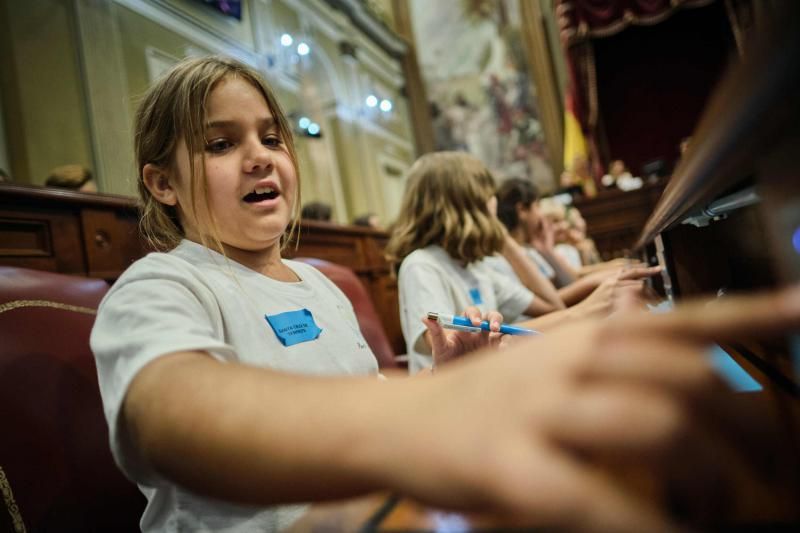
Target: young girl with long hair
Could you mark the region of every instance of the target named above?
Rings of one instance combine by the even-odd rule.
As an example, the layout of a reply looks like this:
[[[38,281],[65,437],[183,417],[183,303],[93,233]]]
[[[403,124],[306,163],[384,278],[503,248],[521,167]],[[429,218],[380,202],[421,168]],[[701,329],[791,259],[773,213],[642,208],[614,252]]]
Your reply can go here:
[[[660,529],[671,518],[627,488],[625,476],[597,475],[597,465],[587,461],[596,452],[619,449],[620,462],[647,467],[657,450],[669,449],[678,433],[692,440],[698,426],[673,415],[695,413],[692,405],[706,396],[713,376],[698,354],[710,339],[729,332],[796,326],[800,312],[773,312],[788,294],[751,299],[746,313],[734,309],[721,320],[694,319],[697,308],[662,318],[631,316],[622,327],[591,322],[507,349],[503,357],[469,357],[427,379],[377,380],[375,360],[362,338],[350,304],[339,290],[313,268],[281,258],[281,248],[297,217],[300,187],[290,128],[268,85],[251,69],[227,58],[186,59],[149,88],[136,116],[136,149],[144,232],[158,251],[138,260],[114,284],[100,306],[91,338],[113,455],[124,473],[138,484],[149,501],[140,525],[144,531],[275,531],[290,524],[306,507],[297,503],[348,497],[386,488],[438,507],[493,513],[525,524],[532,520],[571,527]],[[617,364],[599,369],[590,364],[589,353],[612,354]],[[681,454],[681,463],[714,467],[703,455]],[[621,427],[619,416],[644,422]],[[457,349],[449,338],[440,344],[453,354]]]
[[[508,322],[518,321],[535,329],[548,329],[588,316],[604,316],[610,313],[618,300],[642,295],[642,278],[657,273],[659,269],[635,269],[607,280],[598,291],[569,309],[552,283],[498,219],[494,180],[486,166],[474,157],[463,152],[439,152],[422,156],[411,168],[398,219],[386,248],[388,259],[399,266],[400,316],[409,357],[409,371],[413,373],[433,365],[430,321],[421,319],[430,311],[457,315],[470,306],[485,313],[496,308]],[[443,361],[449,357],[440,353],[438,360]],[[497,269],[497,262],[504,264],[505,269]]]

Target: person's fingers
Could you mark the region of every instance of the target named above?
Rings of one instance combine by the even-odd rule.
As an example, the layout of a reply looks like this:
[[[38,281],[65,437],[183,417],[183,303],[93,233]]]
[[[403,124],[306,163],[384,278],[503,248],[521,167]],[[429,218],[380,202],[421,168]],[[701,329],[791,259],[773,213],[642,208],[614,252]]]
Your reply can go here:
[[[482,320],[482,316],[481,311],[478,307],[474,306],[469,306],[464,310],[463,315],[469,319],[473,325],[478,326]]]
[[[495,348],[498,348],[502,346],[502,338],[510,335],[505,335],[501,333],[492,331],[488,335],[488,346]]]
[[[427,334],[434,360],[436,359],[437,355],[442,356],[447,350],[447,336],[445,331],[439,323],[439,322],[426,317],[421,320],[425,325],[427,329]]]
[[[724,386],[705,354],[708,350],[705,345],[682,342],[676,339],[669,340],[634,337],[629,340],[611,341],[603,351],[584,363],[578,371],[579,379],[601,382],[610,380],[619,383],[635,383],[647,386],[654,386],[688,395],[696,395],[704,392],[725,390]]]
[[[486,314],[486,320],[489,322],[491,331],[494,332],[498,332],[503,321],[503,317],[501,313],[497,311],[491,311]]]
[[[615,311],[626,313],[642,309],[643,305],[643,300],[638,287],[634,290],[623,290],[614,296],[614,305]]]
[[[612,333],[621,335],[630,334],[677,336],[703,342],[711,342],[718,339],[753,337],[759,336],[763,337],[787,332],[800,327],[800,284],[780,291],[744,296],[729,296],[711,309],[706,306],[706,302],[695,302],[683,303],[670,313],[655,315],[634,313],[621,316],[607,324]]]
[[[643,387],[598,385],[581,387],[568,397],[562,399],[563,405],[560,410],[550,410],[545,422],[546,432],[558,442],[583,452],[624,457],[636,456],[647,457],[660,455],[664,448],[675,442],[687,429],[687,417],[679,402],[669,395],[647,390]]]
[[[662,271],[662,266],[655,266],[653,267],[631,267],[623,269],[622,270],[619,275],[619,280],[639,280],[654,276]]]
[[[521,449],[519,455],[513,454],[511,462],[515,468],[502,469],[502,479],[488,486],[495,498],[500,498],[499,511],[507,516],[527,517],[544,526],[555,525],[566,530],[593,531],[670,531],[674,530],[665,516],[658,512],[652,504],[633,492],[626,493],[615,481],[600,470],[584,462],[578,463],[559,449],[554,449],[539,460],[531,462],[529,449]]]

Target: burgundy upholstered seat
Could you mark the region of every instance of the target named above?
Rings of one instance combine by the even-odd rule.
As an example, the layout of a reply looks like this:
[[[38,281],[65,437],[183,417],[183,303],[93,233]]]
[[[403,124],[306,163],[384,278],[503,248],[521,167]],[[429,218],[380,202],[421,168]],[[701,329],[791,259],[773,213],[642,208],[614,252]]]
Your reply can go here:
[[[348,298],[353,306],[363,335],[376,357],[380,368],[395,368],[399,365],[395,361],[394,353],[375,307],[365,287],[353,271],[348,267],[320,259],[299,257],[294,259],[311,265],[318,269],[337,285]]]
[[[89,347],[89,338],[96,308],[108,288],[105,281],[18,268],[0,267],[0,470],[0,491],[11,495],[0,515],[0,531],[15,531],[14,520],[21,520],[27,531],[136,531],[146,501],[136,486],[125,478],[114,464],[109,450],[107,426],[103,415],[94,360]]]

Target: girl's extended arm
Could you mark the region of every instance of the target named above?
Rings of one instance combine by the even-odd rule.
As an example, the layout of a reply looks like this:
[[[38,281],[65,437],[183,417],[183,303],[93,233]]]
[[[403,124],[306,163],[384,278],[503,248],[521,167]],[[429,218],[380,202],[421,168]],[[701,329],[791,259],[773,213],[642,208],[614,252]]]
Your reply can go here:
[[[502,254],[512,267],[517,276],[525,287],[532,291],[536,296],[531,305],[525,312],[530,315],[537,316],[552,312],[566,307],[552,283],[544,276],[532,260],[528,258],[520,244],[516,241],[506,232]]]
[[[796,519],[798,490],[781,464],[757,472],[760,482],[732,466],[752,460],[735,439],[726,439],[722,422],[735,419],[735,428],[744,427],[740,416],[723,417],[713,411],[724,408],[713,372],[704,353],[712,340],[759,334],[775,334],[800,327],[800,290],[733,300],[713,308],[698,304],[666,315],[623,314],[606,321],[581,321],[548,335],[521,340],[495,356],[483,353],[448,364],[431,379],[380,382],[374,379],[305,377],[218,361],[198,351],[164,355],[146,366],[132,382],[123,405],[121,429],[158,472],[198,493],[231,501],[262,504],[335,498],[386,488],[438,507],[495,513],[519,524],[542,523],[578,529],[621,530],[664,530],[669,509],[696,510],[701,518],[709,513],[695,496],[711,478],[720,487],[718,513],[739,508],[738,496],[750,497],[753,490],[778,491],[773,500],[789,504],[770,508],[772,520]],[[646,487],[637,486],[632,472],[647,472]],[[776,449],[775,442],[758,442],[766,457]],[[701,472],[703,475],[675,476],[675,472]],[[770,418],[761,416],[750,422],[763,424]],[[657,498],[667,490],[671,496],[666,502]],[[714,461],[722,452],[727,461]]]

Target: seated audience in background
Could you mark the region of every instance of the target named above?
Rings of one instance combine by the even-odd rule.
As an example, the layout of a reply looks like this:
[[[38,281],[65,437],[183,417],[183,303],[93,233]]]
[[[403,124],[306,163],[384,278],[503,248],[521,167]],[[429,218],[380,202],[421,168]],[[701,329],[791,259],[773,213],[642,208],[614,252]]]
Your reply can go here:
[[[627,169],[625,163],[621,160],[613,160],[610,165],[608,174],[604,175],[601,181],[602,185],[607,188],[616,187],[624,191],[634,190],[640,188],[643,184],[642,178],[637,177],[633,177]]]
[[[563,323],[565,317],[593,316],[606,314],[614,308],[616,298],[623,294],[635,296],[641,293],[643,283],[624,279],[611,280],[605,290],[564,313],[565,306],[554,287],[525,254],[524,250],[508,233],[495,215],[494,181],[488,169],[477,158],[462,152],[440,152],[423,155],[410,169],[399,215],[386,248],[388,261],[399,267],[398,281],[401,324],[409,356],[409,371],[413,373],[432,365],[432,341],[423,319],[430,312],[459,314],[468,307],[475,306],[483,313],[497,309],[509,323],[528,317],[536,317],[521,324],[541,331]],[[500,274],[483,260],[500,252],[511,266],[519,281]]]
[[[380,220],[379,216],[373,213],[367,213],[357,217],[353,221],[353,225],[368,227],[375,229],[383,229]]]
[[[619,277],[631,280],[641,279],[654,274],[659,270],[636,267],[624,270],[620,267],[604,269],[595,273],[580,277],[571,267],[562,256],[554,251],[554,232],[550,223],[539,213],[536,188],[529,180],[513,178],[505,181],[497,190],[497,216],[507,229],[511,237],[521,245],[529,259],[533,261],[540,270],[558,289],[559,296],[567,306],[571,306],[583,300],[604,282]],[[485,259],[486,263],[500,273],[517,278],[512,268],[503,257],[496,256]]]
[[[0,168],[0,183],[5,182],[10,182],[12,181],[9,175],[4,169]]]
[[[593,241],[586,236],[585,229],[585,220],[577,213],[570,216],[569,211],[578,211],[572,206],[567,206],[551,197],[540,199],[539,204],[540,212],[543,218],[542,229],[545,236],[552,232],[555,244],[554,251],[565,260],[563,264],[571,275],[577,278],[601,270],[632,265],[630,260],[623,258],[593,263],[600,258]],[[570,222],[570,218],[577,224],[574,228]]]
[[[96,183],[90,170],[81,165],[75,164],[70,164],[57,167],[51,170],[49,175],[45,183],[46,186],[70,189],[85,192],[98,192]]]
[[[560,183],[561,188],[566,192],[589,198],[594,198],[597,194],[597,187],[591,173],[589,161],[585,156],[578,155],[573,160],[571,166],[562,173]]]
[[[579,210],[573,206],[566,207],[566,219],[569,225],[568,236],[569,239],[579,251],[582,265],[586,267],[594,265],[598,265],[603,262],[598,250],[593,240],[587,234],[587,225]]]
[[[311,202],[304,205],[301,212],[301,218],[308,220],[327,221],[331,221],[332,217],[332,208],[329,204],[322,202]]]
[[[539,208],[541,215],[545,219],[552,229],[555,243],[554,251],[564,259],[572,270],[571,271],[576,277],[580,275],[580,270],[583,265],[580,252],[573,243],[569,233],[570,225],[566,214],[567,208],[563,203],[556,201],[551,198],[544,198],[539,201]]]

